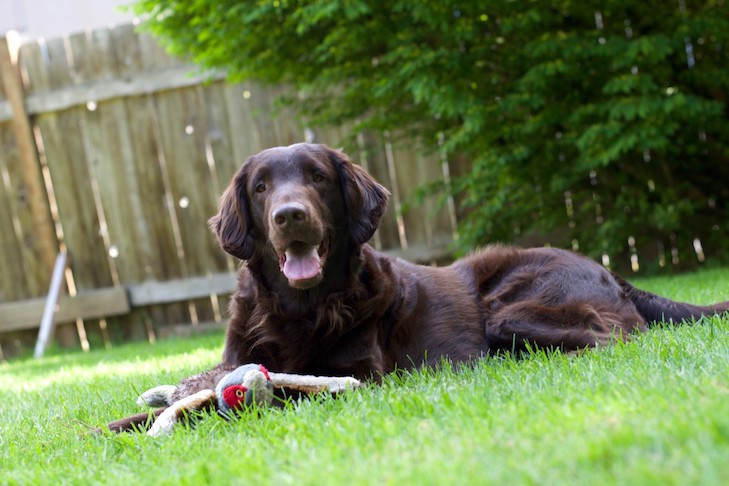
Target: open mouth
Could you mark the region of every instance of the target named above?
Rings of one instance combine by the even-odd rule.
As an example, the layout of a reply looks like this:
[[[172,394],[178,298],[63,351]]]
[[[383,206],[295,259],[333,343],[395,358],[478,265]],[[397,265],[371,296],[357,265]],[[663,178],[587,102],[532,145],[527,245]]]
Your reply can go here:
[[[290,285],[295,288],[304,289],[312,287],[319,283],[322,278],[323,268],[327,250],[326,240],[321,243],[316,245],[300,241],[293,241],[283,252],[279,252],[279,266],[281,271],[288,280]]]

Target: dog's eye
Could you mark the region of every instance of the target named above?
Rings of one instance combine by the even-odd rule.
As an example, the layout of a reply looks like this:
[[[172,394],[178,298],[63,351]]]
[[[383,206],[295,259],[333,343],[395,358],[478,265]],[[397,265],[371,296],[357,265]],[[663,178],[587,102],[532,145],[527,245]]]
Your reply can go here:
[[[313,174],[312,179],[315,183],[322,182],[325,180],[325,176],[322,174],[318,172],[317,172]]]
[[[258,193],[262,193],[266,190],[266,186],[264,183],[260,182],[255,186],[255,191]]]

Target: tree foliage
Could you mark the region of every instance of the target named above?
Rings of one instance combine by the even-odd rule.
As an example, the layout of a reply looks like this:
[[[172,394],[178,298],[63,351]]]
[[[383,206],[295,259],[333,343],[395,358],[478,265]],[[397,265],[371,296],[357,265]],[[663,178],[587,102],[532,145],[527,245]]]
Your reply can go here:
[[[294,85],[301,95],[293,101],[314,123],[354,123],[360,129],[385,129],[401,135],[417,136],[427,147],[469,159],[471,168],[452,185],[462,205],[461,242],[466,248],[494,240],[509,241],[527,235],[549,235],[550,243],[568,246],[575,241],[588,253],[627,253],[629,236],[640,247],[671,246],[670,237],[686,252],[697,237],[714,253],[729,249],[725,236],[729,222],[729,4],[724,0],[691,1],[565,0],[558,1],[432,0],[137,0],[135,11],[149,14],[149,28],[163,39],[174,53],[188,56],[206,68],[225,68],[233,80],[253,79]]]

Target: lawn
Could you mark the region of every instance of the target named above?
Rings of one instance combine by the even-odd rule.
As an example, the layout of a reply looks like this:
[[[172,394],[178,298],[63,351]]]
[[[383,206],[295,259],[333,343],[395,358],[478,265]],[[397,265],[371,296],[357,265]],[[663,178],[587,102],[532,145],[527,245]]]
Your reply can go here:
[[[229,423],[211,414],[192,428],[180,428],[170,436],[154,439],[139,433],[84,436],[86,429],[139,411],[134,402],[138,392],[156,384],[169,383],[217,363],[223,338],[219,333],[187,339],[170,339],[154,345],[132,344],[105,351],[56,355],[36,361],[21,360],[0,364],[0,484],[300,484],[726,484],[729,480],[729,317],[705,319],[700,325],[654,329],[632,341],[573,356],[540,351],[519,361],[507,357],[484,360],[473,368],[454,370],[449,367],[388,378],[382,387],[371,386],[338,399],[324,398],[295,403],[281,410],[271,409]],[[696,274],[637,281],[638,286],[681,300],[703,303],[729,299],[729,270],[707,270]]]

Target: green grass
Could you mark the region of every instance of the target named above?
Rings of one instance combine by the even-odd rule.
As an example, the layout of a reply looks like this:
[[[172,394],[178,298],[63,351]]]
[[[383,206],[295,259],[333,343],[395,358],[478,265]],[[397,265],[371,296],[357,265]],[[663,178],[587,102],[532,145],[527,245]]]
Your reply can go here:
[[[266,409],[259,418],[249,414],[229,424],[216,416],[205,417],[194,429],[179,428],[171,436],[153,439],[139,433],[83,437],[84,430],[139,411],[134,402],[138,391],[163,383],[170,383],[215,364],[221,352],[222,334],[161,342],[155,346],[132,344],[105,351],[52,356],[38,361],[22,360],[0,365],[0,484],[323,484],[727,484],[729,470],[729,317],[708,319],[700,325],[653,330],[631,341],[575,356],[538,352],[522,360],[503,358],[485,360],[470,369],[429,371],[388,378],[382,387],[369,387],[336,400],[321,398],[294,404],[283,410]],[[729,270],[711,270],[692,275],[639,281],[640,286],[682,300],[704,303],[729,299]]]

